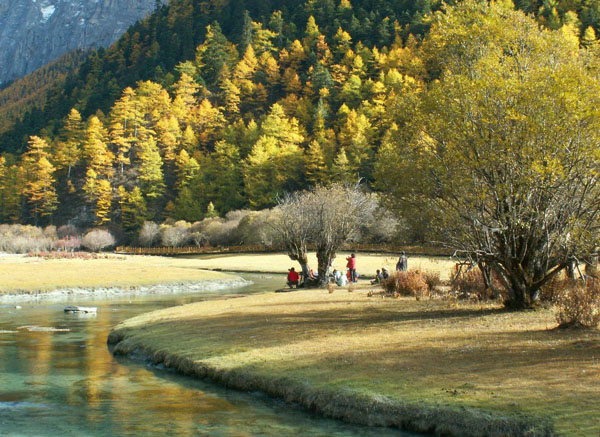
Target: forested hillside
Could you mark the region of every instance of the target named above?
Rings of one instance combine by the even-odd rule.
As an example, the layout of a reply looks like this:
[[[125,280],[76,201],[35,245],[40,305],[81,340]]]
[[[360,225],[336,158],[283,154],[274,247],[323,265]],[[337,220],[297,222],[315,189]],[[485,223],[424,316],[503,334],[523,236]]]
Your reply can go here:
[[[26,117],[31,117],[32,112],[41,110],[45,103],[48,92],[51,88],[61,86],[68,75],[73,73],[83,62],[89,53],[84,50],[75,50],[62,56],[56,60],[30,74],[7,85],[0,90],[0,134],[10,129],[18,119],[23,117],[27,112],[31,114]]]
[[[112,48],[95,52],[63,88],[53,89],[43,110],[28,115],[21,124],[1,137],[4,151],[26,150],[22,156],[6,154],[0,159],[0,220],[44,224],[73,222],[81,226],[118,226],[133,236],[145,220],[183,219],[191,222],[202,219],[213,207],[219,215],[240,208],[260,209],[273,206],[281,193],[333,181],[363,181],[374,187],[385,188],[386,168],[402,158],[388,153],[410,133],[420,131],[419,115],[407,109],[417,106],[422,91],[447,68],[450,55],[439,40],[426,35],[437,3],[419,2],[309,0],[300,7],[293,1],[230,2],[177,0],[134,27]],[[519,7],[537,12],[537,19],[564,39],[581,39],[582,46],[596,47],[594,27],[599,23],[591,2],[573,6],[578,12],[547,2],[542,5],[523,3]]]
[[[385,0],[345,2],[341,5],[335,0],[310,1],[303,5],[291,0],[278,1],[266,0],[255,2],[215,0],[171,0],[169,6],[159,9],[148,18],[131,27],[120,40],[108,49],[99,50],[74,74],[68,80],[51,91],[44,111],[28,114],[18,126],[0,136],[0,149],[6,151],[22,151],[29,135],[37,133],[46,126],[46,133],[56,132],[63,118],[72,107],[77,107],[85,117],[99,110],[107,111],[125,87],[134,85],[138,80],[152,80],[166,87],[174,82],[173,68],[180,62],[194,58],[197,45],[205,38],[206,26],[215,21],[219,23],[223,33],[242,52],[251,29],[250,18],[278,34],[273,43],[279,49],[302,36],[309,16],[313,15],[319,24],[321,32],[331,39],[341,25],[356,42],[361,41],[366,46],[391,44],[398,30],[407,35],[409,30],[421,34],[426,27],[422,17],[431,11],[430,0],[415,2],[406,0],[392,2]]]

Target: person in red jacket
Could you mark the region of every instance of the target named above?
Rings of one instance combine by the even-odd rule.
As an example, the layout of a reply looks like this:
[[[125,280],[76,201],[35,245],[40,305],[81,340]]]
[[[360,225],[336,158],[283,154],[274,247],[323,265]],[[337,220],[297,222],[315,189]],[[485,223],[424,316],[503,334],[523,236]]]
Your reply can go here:
[[[294,288],[294,285],[297,289],[299,282],[299,277],[300,279],[298,272],[296,272],[294,267],[292,267],[289,271],[289,272],[287,276],[287,284],[290,288]]]
[[[356,257],[354,253],[352,253],[350,257],[346,258],[347,262],[347,266],[346,266],[349,270],[350,274],[350,278],[351,282],[357,282],[356,263]]]

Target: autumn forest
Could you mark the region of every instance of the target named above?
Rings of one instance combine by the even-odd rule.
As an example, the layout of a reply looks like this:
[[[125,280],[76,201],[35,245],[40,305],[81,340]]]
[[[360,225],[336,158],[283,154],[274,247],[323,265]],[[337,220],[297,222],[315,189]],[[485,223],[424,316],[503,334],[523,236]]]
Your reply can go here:
[[[80,68],[49,91],[42,108],[31,109],[0,137],[0,221],[42,225],[73,223],[82,227],[117,227],[132,239],[145,221],[183,220],[194,222],[214,211],[221,215],[238,208],[260,209],[273,207],[281,194],[336,181],[354,183],[360,181],[369,190],[404,200],[420,196],[405,190],[398,196],[399,180],[419,180],[419,171],[427,171],[415,157],[399,176],[393,164],[409,154],[405,144],[423,144],[424,132],[434,127],[423,116],[427,111],[427,95],[435,84],[474,65],[464,52],[460,57],[461,65],[453,65],[451,37],[470,24],[444,12],[440,4],[426,0],[411,2],[309,0],[297,9],[294,2],[253,2],[249,5],[212,1],[175,0],[129,30],[112,48],[93,52]],[[493,5],[496,15],[485,11],[489,45],[504,37],[500,28],[509,19],[506,10],[523,18],[518,31],[534,31],[532,38],[560,40],[566,57],[576,52],[589,57],[596,56],[595,30],[599,23],[598,5],[588,0],[574,5],[549,0],[540,5],[525,1],[516,5],[531,16],[527,17],[509,4]],[[412,222],[412,238],[423,239],[427,213]],[[480,44],[482,35],[473,31],[471,44]],[[465,6],[476,22],[477,6]],[[545,56],[544,48],[536,55]]]

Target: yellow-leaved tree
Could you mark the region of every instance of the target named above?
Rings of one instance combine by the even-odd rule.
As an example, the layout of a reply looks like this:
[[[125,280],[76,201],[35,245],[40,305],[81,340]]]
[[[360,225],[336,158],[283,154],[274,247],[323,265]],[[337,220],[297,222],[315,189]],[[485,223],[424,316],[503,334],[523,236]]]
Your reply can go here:
[[[304,141],[304,137],[300,130],[297,120],[293,118],[288,118],[280,104],[274,104],[271,111],[262,124],[261,129],[261,135],[246,160],[244,168],[244,179],[249,202],[252,206],[260,208],[275,205],[277,195],[287,191],[292,191],[298,188],[301,182],[304,164],[303,154],[300,144]]]
[[[50,161],[49,146],[45,140],[36,136],[32,136],[29,141],[27,150],[23,156],[23,166],[26,176],[25,184],[23,192],[30,206],[36,225],[37,225],[39,218],[51,216],[53,212],[57,209],[58,203],[57,195],[54,186],[55,181],[53,175],[55,168]]]
[[[94,214],[94,223],[99,226],[105,224],[110,221],[110,215],[112,203],[112,189],[110,181],[114,173],[113,166],[114,156],[108,147],[108,133],[102,122],[95,115],[89,119],[83,145],[83,154],[86,165],[86,175],[83,189],[86,199],[91,206]]]
[[[425,205],[436,212],[436,223],[443,227],[450,245],[481,266],[483,271],[494,272],[506,288],[505,305],[515,308],[528,308],[535,304],[540,288],[572,262],[593,254],[598,243],[597,223],[600,218],[600,112],[600,79],[596,70],[588,65],[590,58],[568,31],[541,29],[532,18],[519,11],[509,2],[484,2],[466,0],[437,14],[423,48],[430,72],[437,77],[423,94],[420,105],[402,107],[400,129],[412,134],[381,149],[379,180],[385,182],[392,195],[391,200],[410,200],[414,210]]]

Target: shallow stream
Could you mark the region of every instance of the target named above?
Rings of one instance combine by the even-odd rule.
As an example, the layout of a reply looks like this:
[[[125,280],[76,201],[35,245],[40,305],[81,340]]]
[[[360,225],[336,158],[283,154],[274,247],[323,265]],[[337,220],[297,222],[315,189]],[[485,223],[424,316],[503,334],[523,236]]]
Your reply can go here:
[[[209,382],[184,377],[123,358],[114,358],[107,349],[106,340],[111,328],[123,320],[148,311],[203,300],[254,293],[281,287],[282,278],[262,275],[241,275],[255,283],[243,288],[190,294],[134,296],[102,301],[84,300],[19,304],[22,308],[16,310],[15,305],[0,305],[0,436],[99,436],[148,435],[273,436],[296,435],[325,436],[368,436],[407,435],[388,429],[361,427],[314,416],[301,409],[256,393],[244,393],[221,388]],[[97,306],[97,315],[82,315],[63,313],[65,305]]]

